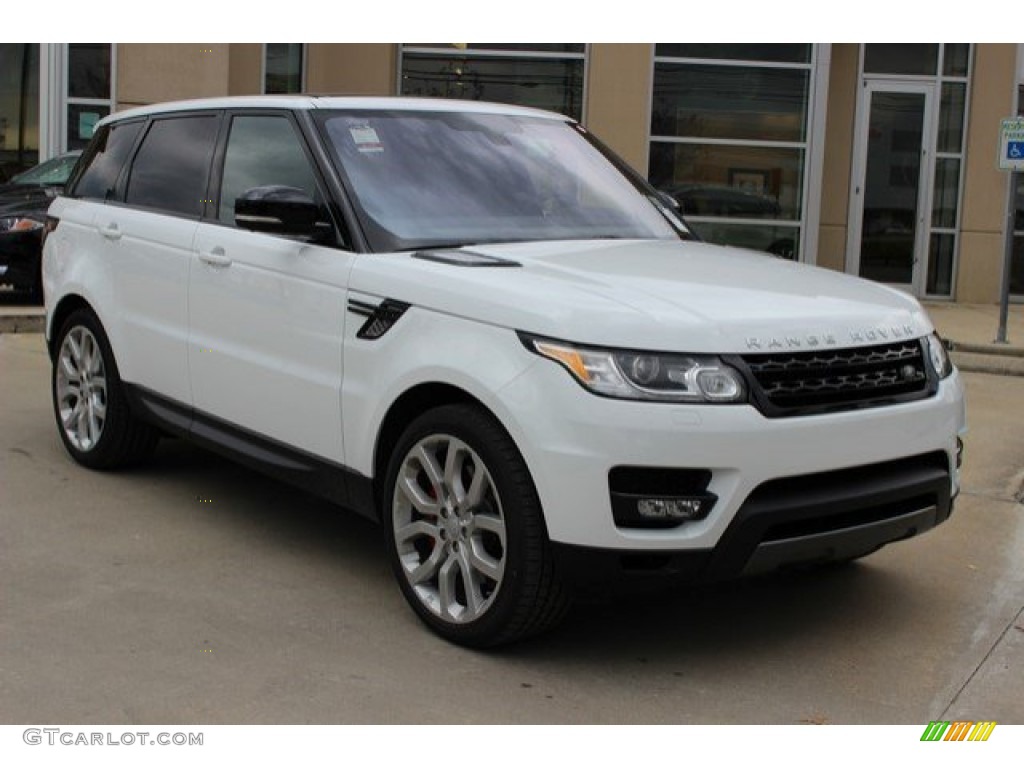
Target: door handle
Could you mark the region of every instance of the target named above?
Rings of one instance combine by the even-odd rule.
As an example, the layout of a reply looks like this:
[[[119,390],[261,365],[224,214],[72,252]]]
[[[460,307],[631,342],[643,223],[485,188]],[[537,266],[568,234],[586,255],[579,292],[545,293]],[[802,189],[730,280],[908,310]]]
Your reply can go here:
[[[115,222],[112,222],[105,226],[96,227],[99,234],[105,238],[114,241],[118,240],[122,237],[122,233]]]
[[[198,255],[201,261],[211,266],[219,268],[230,266],[233,260],[227,256],[223,248],[218,246],[208,251],[200,251]]]

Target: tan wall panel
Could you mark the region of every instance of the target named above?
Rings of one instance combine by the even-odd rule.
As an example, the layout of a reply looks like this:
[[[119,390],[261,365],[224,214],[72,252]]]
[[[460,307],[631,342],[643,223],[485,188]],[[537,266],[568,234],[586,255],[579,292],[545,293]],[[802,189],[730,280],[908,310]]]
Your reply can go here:
[[[819,230],[818,251],[816,265],[839,271],[845,271],[845,254],[847,238],[847,228],[845,223],[841,226],[822,224]]]
[[[594,44],[589,47],[587,98],[584,124],[642,175],[647,176],[648,134],[650,119],[650,99],[653,75],[653,44]]]
[[[229,57],[229,44],[119,44],[117,50],[117,108],[174,100],[227,95],[228,91]]]
[[[821,196],[821,218],[816,265],[845,272],[848,229],[849,192],[852,168],[859,66],[859,44],[834,44],[831,48],[831,63],[830,67]]]
[[[396,94],[397,72],[397,44],[312,44],[308,45],[307,84],[306,90],[311,93],[329,93],[359,95],[376,95],[387,96]]]
[[[262,70],[263,44],[231,44],[229,52],[229,95],[250,95],[262,93],[263,87],[261,82]]]
[[[998,301],[1004,248],[1004,238],[1002,233],[970,231],[962,231],[960,243],[960,260],[956,290],[956,301],[962,303],[994,303]]]
[[[1006,175],[996,168],[996,151],[1000,119],[1012,115],[1016,76],[1016,46],[1012,44],[978,44],[975,50],[970,110],[967,132],[963,204],[961,223],[962,231],[955,297],[961,302],[996,302],[999,297],[1002,261],[1004,252],[1003,237],[1006,201]]]

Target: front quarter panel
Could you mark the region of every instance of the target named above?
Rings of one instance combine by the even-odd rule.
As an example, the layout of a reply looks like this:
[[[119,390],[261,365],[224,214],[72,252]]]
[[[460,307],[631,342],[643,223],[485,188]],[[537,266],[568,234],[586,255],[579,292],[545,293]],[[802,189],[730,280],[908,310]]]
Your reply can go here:
[[[369,478],[374,475],[374,457],[378,433],[390,407],[405,393],[421,384],[441,383],[460,389],[478,400],[494,414],[515,437],[519,430],[510,422],[511,416],[501,403],[498,393],[538,359],[522,346],[513,330],[412,306],[387,333],[374,341],[357,337],[362,321],[346,323],[342,401],[346,465]],[[352,292],[349,299],[369,304],[379,304],[383,297]]]

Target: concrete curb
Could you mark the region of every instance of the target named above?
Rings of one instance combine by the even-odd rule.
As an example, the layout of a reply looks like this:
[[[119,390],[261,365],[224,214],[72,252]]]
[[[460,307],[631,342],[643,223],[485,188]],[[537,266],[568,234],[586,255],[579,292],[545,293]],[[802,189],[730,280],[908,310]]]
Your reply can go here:
[[[45,316],[41,314],[4,314],[0,316],[0,333],[42,333],[45,329]]]

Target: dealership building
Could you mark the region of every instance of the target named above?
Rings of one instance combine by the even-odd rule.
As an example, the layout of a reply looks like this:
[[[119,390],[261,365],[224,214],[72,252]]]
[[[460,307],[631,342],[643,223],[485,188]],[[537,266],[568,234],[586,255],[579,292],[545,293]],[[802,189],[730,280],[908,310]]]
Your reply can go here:
[[[999,301],[1011,178],[998,168],[1000,121],[1020,112],[1024,59],[1016,44],[405,44],[0,44],[0,181],[42,160],[85,145],[100,117],[118,109],[161,101],[211,96],[297,92],[366,95],[406,95],[493,100],[554,110],[576,118],[664,192],[676,199],[692,227],[706,240],[752,248],[897,286],[921,298],[988,303]],[[1012,191],[1015,204],[1011,293],[1024,300],[1024,182]]]

